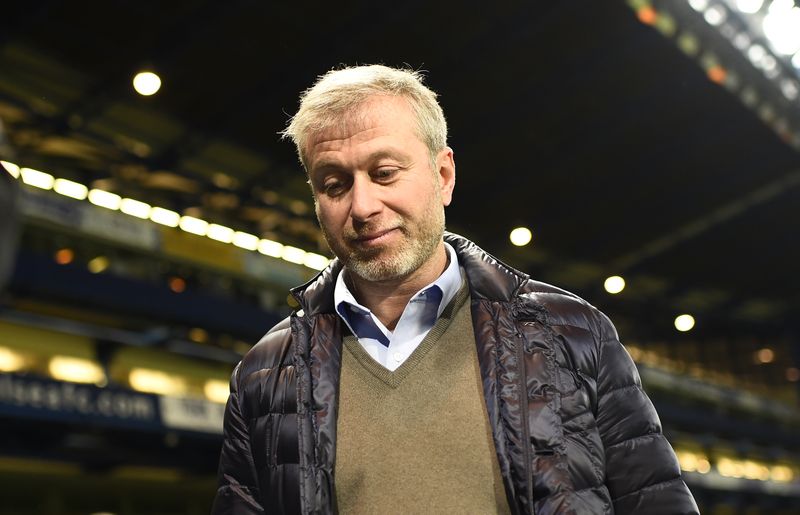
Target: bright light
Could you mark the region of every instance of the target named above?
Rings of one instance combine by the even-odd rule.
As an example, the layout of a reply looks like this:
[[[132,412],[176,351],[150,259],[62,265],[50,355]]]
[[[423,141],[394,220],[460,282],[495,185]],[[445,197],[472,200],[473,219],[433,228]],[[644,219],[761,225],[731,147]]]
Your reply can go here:
[[[794,6],[794,0],[773,0],[769,6],[768,11],[770,13],[785,13],[791,11]]]
[[[291,246],[285,245],[282,250],[281,258],[287,261],[297,264],[303,264],[305,260],[306,252],[299,248]]]
[[[55,180],[53,188],[56,192],[65,196],[73,198],[78,200],[82,200],[86,198],[88,193],[88,189],[85,185],[65,179],[60,178]]]
[[[209,225],[209,223],[204,220],[189,216],[182,216],[179,223],[180,228],[186,232],[202,236],[205,236]]]
[[[236,246],[248,250],[256,250],[259,244],[259,240],[258,236],[251,234],[243,232],[238,231],[234,233],[232,243]]]
[[[736,6],[738,10],[744,13],[753,14],[759,11],[763,4],[763,0],[736,0]]]
[[[64,356],[55,356],[50,359],[48,369],[51,376],[58,380],[81,383],[100,383],[105,381],[105,374],[102,368],[96,363],[87,359]]]
[[[761,68],[766,71],[774,71],[777,67],[777,60],[773,56],[768,54],[764,56],[761,60]]]
[[[691,452],[676,452],[676,455],[679,461],[680,468],[685,471],[692,472],[696,471],[698,459],[697,455]]]
[[[315,253],[307,252],[305,256],[303,264],[308,267],[317,270],[321,270],[328,266],[330,260],[325,256]]]
[[[147,219],[149,216],[151,207],[149,204],[136,200],[128,198],[122,198],[119,210],[126,214],[142,219]]]
[[[769,478],[769,468],[762,464],[751,460],[747,460],[743,462],[744,470],[744,475],[747,479],[754,480],[767,481]]]
[[[761,364],[765,364],[773,362],[775,357],[775,354],[773,350],[769,348],[763,348],[758,350],[755,354],[755,359],[756,363]]]
[[[693,316],[688,314],[682,314],[675,318],[674,325],[677,330],[682,332],[686,332],[692,329],[695,325],[695,320]]]
[[[703,458],[698,460],[697,467],[697,472],[702,473],[700,474],[705,474],[709,472],[711,468],[710,463],[707,459]]]
[[[91,189],[88,194],[88,198],[91,203],[101,207],[113,210],[119,210],[122,198],[119,195],[98,189]]]
[[[94,258],[87,263],[87,267],[90,272],[94,274],[102,273],[109,267],[110,263],[109,259],[104,256],[99,256]]]
[[[55,178],[50,174],[29,168],[21,168],[20,172],[23,182],[28,185],[47,190],[52,189],[55,181]]]
[[[795,53],[791,61],[793,66],[797,69],[800,70],[800,50],[799,52]]]
[[[161,371],[143,368],[134,368],[129,372],[128,381],[132,388],[139,391],[164,395],[179,395],[185,393],[187,389],[185,380],[170,374]]]
[[[773,9],[771,6],[768,14],[764,17],[763,24],[764,33],[770,41],[772,47],[778,52],[782,54],[790,55],[800,51],[800,8],[794,7]],[[793,1],[788,3],[793,5]],[[773,5],[779,3],[775,1]]]
[[[168,285],[171,290],[176,293],[183,293],[186,289],[186,282],[183,278],[179,277],[171,277],[168,281]]]
[[[225,381],[212,379],[206,381],[204,387],[204,392],[207,399],[213,402],[222,403],[226,403],[229,396],[229,384]]]
[[[283,246],[281,243],[277,242],[267,239],[261,239],[258,246],[258,251],[263,254],[269,256],[277,258],[282,258]]]
[[[5,347],[0,347],[0,371],[5,372],[13,372],[22,369],[25,365],[25,360],[23,356],[16,352]]]
[[[621,292],[625,287],[625,280],[620,276],[615,275],[607,278],[604,283],[604,287],[607,292],[611,294],[617,294]]]
[[[159,207],[153,207],[149,216],[151,221],[170,227],[177,227],[181,218],[178,213],[170,210]]]
[[[74,251],[69,248],[63,248],[58,250],[55,254],[54,258],[56,262],[60,265],[66,265],[70,263],[74,260]]]
[[[228,227],[216,224],[209,224],[207,231],[207,236],[211,239],[225,243],[231,243],[233,239],[234,235],[234,230]]]
[[[712,26],[718,26],[724,22],[727,17],[727,13],[723,7],[719,5],[714,5],[716,6],[711,7],[705,11],[704,16],[705,20]]]
[[[791,482],[794,476],[792,469],[790,467],[781,465],[776,465],[771,468],[770,475],[772,480],[779,482]]]
[[[689,3],[692,8],[697,11],[700,12],[704,11],[708,6],[708,0],[689,0]]]
[[[761,45],[755,44],[748,49],[747,53],[748,57],[752,63],[758,65],[766,57],[767,53],[765,49]]]
[[[161,88],[161,80],[159,76],[152,72],[140,72],[134,77],[133,82],[134,89],[140,94],[144,96],[149,96],[154,94]]]
[[[517,227],[511,231],[509,237],[512,244],[516,246],[523,246],[528,244],[532,239],[532,233],[528,228],[524,227]]]
[[[13,176],[15,179],[19,177],[20,173],[20,167],[14,163],[6,161],[0,161],[0,164],[7,170],[9,174]]]

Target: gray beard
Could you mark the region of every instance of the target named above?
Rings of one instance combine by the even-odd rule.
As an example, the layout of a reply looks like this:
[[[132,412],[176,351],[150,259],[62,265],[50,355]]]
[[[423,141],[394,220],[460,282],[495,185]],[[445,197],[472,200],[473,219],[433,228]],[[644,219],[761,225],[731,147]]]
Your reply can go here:
[[[324,225],[320,223],[323,234],[329,246],[337,257],[341,260],[347,270],[365,281],[376,282],[401,279],[407,277],[426,263],[434,254],[443,237],[445,226],[444,209],[433,209],[425,219],[430,221],[423,227],[417,238],[413,240],[406,239],[404,247],[400,249],[384,248],[362,252],[338,247]],[[408,228],[404,225],[400,229],[408,238]]]

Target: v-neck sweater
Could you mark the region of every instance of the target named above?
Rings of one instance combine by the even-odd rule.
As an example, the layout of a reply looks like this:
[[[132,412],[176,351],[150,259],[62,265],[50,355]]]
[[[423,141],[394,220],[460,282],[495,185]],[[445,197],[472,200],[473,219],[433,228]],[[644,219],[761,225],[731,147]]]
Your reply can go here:
[[[344,337],[340,383],[335,470],[336,502],[339,513],[509,513],[484,399],[468,300],[468,291],[465,281],[459,292],[448,305],[430,332],[404,363],[393,372],[374,361],[353,336]]]

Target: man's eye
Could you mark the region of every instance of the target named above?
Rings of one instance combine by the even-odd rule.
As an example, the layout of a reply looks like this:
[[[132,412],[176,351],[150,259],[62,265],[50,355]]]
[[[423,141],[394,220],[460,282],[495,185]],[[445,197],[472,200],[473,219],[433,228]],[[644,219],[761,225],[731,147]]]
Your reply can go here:
[[[383,180],[388,179],[393,177],[398,170],[395,168],[382,168],[376,170],[373,174],[374,177],[379,180]]]
[[[324,183],[322,189],[324,193],[330,196],[335,196],[343,192],[344,186],[342,182],[336,181],[331,181]]]

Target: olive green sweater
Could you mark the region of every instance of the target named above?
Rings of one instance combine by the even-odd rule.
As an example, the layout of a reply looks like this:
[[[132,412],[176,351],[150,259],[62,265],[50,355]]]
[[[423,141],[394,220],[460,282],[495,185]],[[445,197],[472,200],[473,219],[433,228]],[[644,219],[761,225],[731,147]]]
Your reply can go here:
[[[373,360],[353,336],[345,337],[340,384],[335,477],[337,507],[340,513],[509,513],[483,396],[468,299],[466,282],[420,345],[396,371],[390,371]]]

